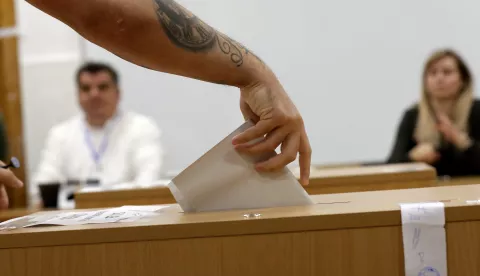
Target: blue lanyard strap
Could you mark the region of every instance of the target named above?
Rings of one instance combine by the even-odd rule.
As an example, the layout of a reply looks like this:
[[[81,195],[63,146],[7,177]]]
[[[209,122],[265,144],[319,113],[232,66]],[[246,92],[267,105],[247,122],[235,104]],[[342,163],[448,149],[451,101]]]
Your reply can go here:
[[[97,150],[94,145],[91,136],[91,134],[86,124],[85,123],[84,131],[85,141],[91,153],[91,155],[96,165],[98,166],[103,155],[106,151],[108,146],[109,138],[110,133],[113,127],[113,124],[107,126],[106,130],[100,145],[99,149]],[[115,118],[115,123],[120,118]]]
[[[108,132],[105,134],[103,138],[98,151],[96,149],[94,145],[93,144],[90,132],[87,127],[86,129],[85,127],[85,141],[91,153],[92,157],[97,166],[100,161],[108,146]]]

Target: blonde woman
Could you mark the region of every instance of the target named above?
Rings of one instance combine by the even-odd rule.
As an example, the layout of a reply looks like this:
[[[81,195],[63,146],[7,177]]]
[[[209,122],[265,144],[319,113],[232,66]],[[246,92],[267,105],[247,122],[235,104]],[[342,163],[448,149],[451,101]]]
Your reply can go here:
[[[436,51],[426,62],[423,74],[423,91],[420,101],[405,112],[399,127],[393,150],[387,162],[391,163],[412,162],[423,162],[433,165],[437,170],[438,175],[445,176],[459,176],[480,174],[480,144],[476,141],[480,141],[480,101],[474,99],[473,92],[473,83],[470,71],[459,55],[451,49]]]

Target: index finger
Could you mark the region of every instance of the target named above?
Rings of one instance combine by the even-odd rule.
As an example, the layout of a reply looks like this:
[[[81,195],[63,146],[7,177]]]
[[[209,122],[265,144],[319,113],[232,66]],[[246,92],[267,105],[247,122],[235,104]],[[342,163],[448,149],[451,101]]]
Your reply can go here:
[[[232,143],[235,145],[243,144],[262,137],[273,130],[276,126],[276,125],[273,120],[261,120],[253,126],[249,128],[243,132],[234,137]]]
[[[14,174],[11,170],[2,168],[1,170],[0,168],[0,185],[3,185],[14,188],[19,188],[23,186],[23,184]]]
[[[312,152],[308,137],[304,131],[301,136],[300,146],[299,150],[299,154],[300,176],[300,181],[302,185],[308,185],[309,183],[310,174],[311,162],[311,156]]]

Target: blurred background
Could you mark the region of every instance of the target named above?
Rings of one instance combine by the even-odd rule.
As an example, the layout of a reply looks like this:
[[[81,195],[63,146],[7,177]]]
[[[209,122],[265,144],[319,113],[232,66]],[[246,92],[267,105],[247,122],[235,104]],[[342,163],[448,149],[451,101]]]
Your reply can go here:
[[[423,68],[426,60],[433,51],[446,47],[454,49],[464,58],[474,77],[480,75],[480,42],[476,32],[480,23],[477,13],[480,2],[469,0],[405,1],[357,0],[323,1],[299,0],[295,1],[277,0],[178,0],[182,4],[208,23],[247,46],[264,60],[275,72],[303,115],[313,150],[313,165],[326,165],[334,163],[381,162],[386,160],[392,149],[397,129],[404,111],[421,98]],[[161,142],[164,153],[161,174],[169,177],[185,168],[241,124],[243,120],[238,107],[239,94],[236,89],[151,71],[126,62],[82,38],[65,25],[43,13],[21,0],[15,1],[16,27],[18,34],[18,93],[3,98],[1,109],[6,123],[10,152],[21,156],[24,165],[24,177],[28,182],[38,168],[48,131],[55,125],[79,113],[75,75],[80,65],[87,61],[106,62],[119,72],[122,95],[121,107],[151,117],[161,130]],[[18,94],[18,115],[8,100]],[[21,194],[17,199],[18,205],[24,203]]]

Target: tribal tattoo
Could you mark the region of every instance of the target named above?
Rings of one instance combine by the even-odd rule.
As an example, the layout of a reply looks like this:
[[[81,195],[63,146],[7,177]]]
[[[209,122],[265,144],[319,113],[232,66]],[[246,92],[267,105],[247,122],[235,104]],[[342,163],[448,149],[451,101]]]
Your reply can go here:
[[[217,45],[223,53],[229,56],[231,61],[238,67],[242,65],[244,60],[244,55],[251,54],[260,61],[258,57],[241,44],[218,32],[200,19],[177,3],[173,0],[153,0],[156,5],[156,11],[157,17],[170,41],[177,46],[189,51],[196,52],[208,51],[213,49]]]

